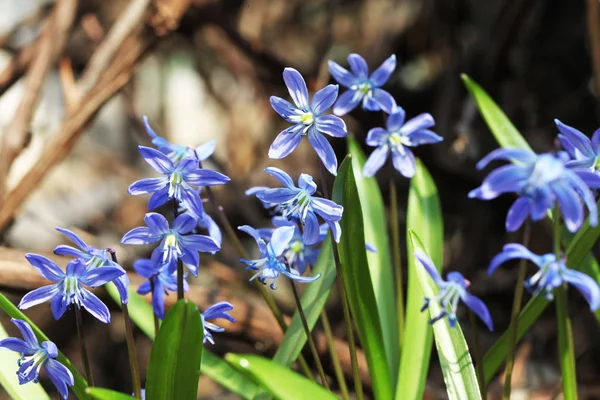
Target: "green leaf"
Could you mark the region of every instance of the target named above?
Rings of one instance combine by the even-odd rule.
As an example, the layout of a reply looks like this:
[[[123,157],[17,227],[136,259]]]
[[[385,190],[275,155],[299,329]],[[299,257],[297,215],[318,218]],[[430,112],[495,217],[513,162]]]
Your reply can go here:
[[[429,365],[433,338],[433,334],[428,315],[420,310],[424,300],[424,295],[417,273],[420,269],[412,256],[413,250],[411,241],[407,234],[408,260],[408,280],[406,326],[405,336],[411,344],[402,350],[396,397],[397,400],[422,398],[424,391]],[[440,204],[436,186],[425,166],[418,159],[416,174],[412,179],[409,194],[407,217],[407,229],[414,231],[421,239],[427,249],[431,249],[430,255],[435,265],[441,268],[443,257],[443,222]]]
[[[393,267],[391,261],[389,241],[387,226],[386,210],[381,192],[375,177],[365,178],[362,173],[366,158],[359,144],[353,136],[348,136],[348,149],[352,157],[352,167],[361,204],[364,227],[365,240],[376,247],[377,252],[366,252],[370,274],[382,327],[382,332],[390,373],[393,379],[397,378],[397,372],[399,364],[398,319],[396,308]]]
[[[375,398],[387,398],[393,391],[392,380],[388,366],[385,347],[383,342],[382,327],[370,273],[367,267],[368,263],[366,252],[362,207],[349,155],[344,161],[341,166],[334,184],[334,201],[344,206],[344,210],[341,222],[341,228],[342,234],[338,249],[343,273],[343,280],[348,296],[351,310],[362,346],[364,348],[373,384],[373,390]]]
[[[446,317],[433,324],[433,330],[439,359],[448,395],[450,400],[481,399],[478,383],[475,371],[462,331],[458,322],[454,328],[450,327]],[[425,297],[434,298],[439,292],[438,288],[424,268],[420,263],[415,261],[417,274]],[[427,253],[418,237],[413,231],[408,231],[413,249],[419,249]],[[430,318],[434,318],[443,311],[437,302],[430,302],[429,307]]]
[[[259,389],[256,385],[234,369],[226,362],[206,349],[204,349],[202,355],[202,361],[201,372],[208,376],[227,389],[234,393],[239,395],[245,399],[251,399],[258,393]],[[155,337],[153,321],[153,311],[151,305],[145,301],[142,297],[129,287],[129,302],[128,306],[131,319],[149,338],[154,339]],[[106,287],[114,301],[119,305],[121,305],[120,297],[114,285],[110,284]]]
[[[323,274],[320,278],[314,282],[308,284],[302,296],[301,300],[308,324],[311,330],[315,325],[325,305],[326,301],[336,277],[336,270],[334,262],[330,236],[328,236],[322,246],[318,259],[312,272],[313,276],[319,273]],[[304,347],[307,340],[300,317],[297,311],[296,311],[281,343],[273,359],[276,362],[284,366],[291,367]]]
[[[577,393],[577,385],[575,359],[575,353],[573,340],[571,320],[569,317],[567,307],[567,293],[565,288],[566,284],[557,288],[554,293],[555,297],[556,316],[558,331],[559,355],[561,370],[563,393],[564,400],[575,400],[578,398]]]
[[[12,318],[23,320],[29,323],[37,338],[40,343],[44,341],[51,341],[35,324],[12,303],[5,296],[0,293],[0,308],[2,309]],[[56,360],[65,365],[71,372],[74,378],[74,386],[70,387],[80,400],[86,400],[90,398],[86,392],[88,386],[85,380],[70,361],[60,350]]]
[[[160,330],[152,347],[147,371],[146,394],[149,399],[196,399],[200,373],[203,344],[203,326],[200,314],[195,304],[188,300],[182,299],[173,306],[166,315]]]
[[[136,400],[130,395],[128,395],[108,389],[96,387],[91,387],[87,389],[87,393],[92,397],[97,400]]]
[[[291,370],[272,361],[256,355],[249,355],[227,354],[225,359],[234,367],[244,374],[248,376],[271,395],[278,399],[287,400],[319,399],[320,400],[337,400],[336,396],[324,388]]]
[[[26,400],[37,399],[41,400],[50,399],[50,398],[43,388],[41,384],[28,383],[20,386],[16,372],[18,368],[18,361],[20,358],[20,354],[6,349],[0,349],[0,384],[5,390],[9,397],[14,400]],[[0,323],[0,340],[10,337]]]

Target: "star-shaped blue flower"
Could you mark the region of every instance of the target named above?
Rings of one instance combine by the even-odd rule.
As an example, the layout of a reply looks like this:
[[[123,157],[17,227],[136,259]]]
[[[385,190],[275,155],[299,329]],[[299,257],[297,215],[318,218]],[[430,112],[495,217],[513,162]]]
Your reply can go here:
[[[596,311],[600,306],[600,289],[596,281],[589,276],[581,272],[571,269],[566,266],[565,259],[557,259],[555,254],[536,255],[520,244],[512,243],[503,246],[503,251],[494,257],[490,264],[488,271],[490,275],[503,263],[512,259],[527,259],[536,265],[540,270],[525,282],[525,287],[535,295],[542,293],[549,300],[553,300],[553,293],[554,289],[560,286],[565,282],[574,286],[584,297],[589,304],[592,311]]]
[[[443,280],[432,261],[424,252],[418,250],[413,253],[420,262],[439,288],[439,294],[431,299],[427,297],[421,311],[427,309],[432,301],[438,302],[442,310],[441,313],[430,320],[431,324],[447,316],[450,327],[455,327],[457,319],[456,314],[459,300],[461,301],[475,313],[486,325],[490,331],[493,331],[493,322],[487,306],[477,297],[467,292],[466,290],[470,283],[458,272],[449,272],[447,275],[447,280]]]
[[[201,312],[201,317],[203,325],[204,335],[203,343],[209,342],[214,345],[214,340],[211,332],[223,332],[225,329],[215,324],[207,321],[215,319],[225,319],[233,323],[236,322],[235,318],[227,313],[233,310],[233,306],[231,303],[223,301],[215,304],[211,306],[202,313]]]
[[[424,144],[430,144],[442,141],[442,137],[427,129],[435,124],[433,117],[429,114],[425,113],[405,122],[405,112],[401,107],[397,107],[391,115],[387,118],[386,129],[377,127],[370,130],[365,143],[376,148],[367,160],[363,168],[363,176],[371,177],[382,167],[391,153],[394,168],[405,177],[412,178],[416,171],[416,164],[413,152],[407,147],[415,147]]]
[[[16,338],[7,338],[0,341],[0,347],[22,354],[18,364],[19,368],[17,372],[19,383],[21,385],[31,382],[38,383],[40,370],[44,368],[48,377],[56,387],[63,399],[68,399],[68,386],[74,386],[74,379],[72,374],[68,368],[56,360],[58,353],[57,345],[50,341],[45,341],[40,345],[33,331],[30,326],[26,321],[13,318],[11,321],[15,324],[21,333],[24,340]]]
[[[529,216],[534,221],[538,221],[544,218],[557,202],[560,208],[567,227],[572,233],[578,230],[584,219],[584,212],[582,201],[590,211],[590,224],[595,227],[598,222],[598,213],[597,206],[590,188],[595,189],[600,188],[600,177],[591,171],[579,170],[572,170],[565,167],[563,159],[550,153],[538,155],[528,150],[512,148],[493,150],[477,164],[477,169],[481,169],[497,158],[513,162],[498,168],[491,172],[484,180],[481,186],[471,191],[468,197],[486,200],[493,199],[504,193],[516,193],[519,197],[512,205],[507,215],[505,228],[509,231],[516,231]]]
[[[96,288],[114,280],[124,274],[123,270],[110,266],[100,267],[88,269],[83,261],[79,259],[74,259],[69,262],[65,273],[52,261],[44,256],[33,254],[26,254],[25,257],[34,268],[47,279],[55,283],[51,285],[41,287],[26,294],[22,299],[18,307],[23,310],[45,302],[51,299],[51,309],[55,319],[60,319],[66,310],[73,304],[77,307],[83,307],[96,318],[105,323],[110,322],[110,312],[104,303],[90,291],[86,289],[83,285]]]
[[[352,73],[333,61],[329,61],[329,70],[332,76],[343,86],[349,89],[339,97],[334,107],[334,113],[341,116],[346,114],[353,110],[361,101],[363,109],[370,111],[375,111],[382,110],[389,114],[392,113],[396,106],[394,98],[386,91],[380,88],[385,84],[396,67],[396,58],[394,54],[386,60],[370,75],[367,63],[360,55],[353,53],[348,56],[348,61]]]
[[[561,133],[558,137],[563,147],[572,159],[564,164],[570,168],[582,168],[597,172],[600,167],[600,129],[595,131],[591,139],[578,130],[563,123],[557,119],[555,119],[556,126]]]
[[[200,258],[198,252],[205,252],[214,253],[220,250],[220,247],[213,238],[203,235],[189,233],[195,229],[197,224],[197,220],[187,213],[179,215],[174,221],[171,229],[165,217],[157,213],[147,213],[144,218],[147,227],[137,227],[125,234],[121,241],[122,244],[143,245],[155,243],[161,241],[158,248],[162,255],[162,263],[170,265],[175,265],[177,259],[181,259],[194,275],[197,276]]]
[[[303,136],[307,136],[309,142],[316,152],[326,169],[333,175],[337,175],[337,161],[334,150],[323,134],[335,137],[343,137],[347,135],[346,125],[342,119],[334,115],[323,115],[333,105],[337,97],[338,85],[329,85],[315,93],[311,102],[309,104],[308,91],[304,79],[299,72],[292,68],[286,68],[283,73],[284,80],[295,105],[279,97],[271,96],[270,101],[272,106],[276,112],[293,125],[280,133],[273,142],[268,152],[269,158],[280,159],[285,157],[295,150],[301,141]]]

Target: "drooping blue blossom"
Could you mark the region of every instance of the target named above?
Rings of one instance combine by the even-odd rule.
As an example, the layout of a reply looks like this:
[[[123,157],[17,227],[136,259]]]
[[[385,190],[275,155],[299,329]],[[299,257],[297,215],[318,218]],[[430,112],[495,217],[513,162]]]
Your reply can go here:
[[[332,76],[343,86],[349,89],[339,97],[334,107],[334,113],[339,116],[347,114],[355,108],[361,101],[363,109],[370,111],[375,111],[382,110],[388,113],[392,113],[396,105],[394,98],[386,91],[380,88],[386,83],[396,67],[396,58],[394,54],[387,59],[370,75],[367,63],[360,55],[353,53],[348,56],[348,61],[351,72],[342,67],[333,61],[329,61],[329,70]]]
[[[176,164],[186,158],[194,158],[197,160],[196,165],[197,163],[205,160],[213,154],[216,146],[216,141],[212,140],[195,148],[171,143],[166,139],[157,135],[150,125],[146,116],[144,116],[143,119],[146,130],[152,139],[152,143],[163,153],[169,157],[174,164]]]
[[[363,176],[371,178],[384,165],[391,152],[393,167],[405,177],[412,178],[416,171],[416,164],[414,155],[408,147],[413,147],[440,142],[444,139],[428,129],[435,124],[433,117],[426,112],[405,122],[405,110],[397,106],[393,113],[387,117],[386,129],[378,127],[370,130],[367,136],[366,143],[370,146],[376,147],[367,160],[363,168]]]
[[[313,245],[319,241],[320,231],[317,215],[321,217],[329,226],[335,241],[339,242],[341,235],[340,221],[343,213],[343,207],[330,200],[312,196],[316,191],[317,186],[309,174],[300,174],[297,188],[289,175],[280,169],[273,167],[269,167],[264,170],[282,183],[286,187],[267,189],[257,192],[256,196],[263,202],[278,205],[281,215],[289,220],[298,219],[302,224],[304,229],[303,236],[305,245]]]
[[[268,152],[269,158],[280,159],[285,157],[295,150],[300,143],[303,136],[307,136],[309,142],[316,152],[326,169],[333,175],[337,175],[337,161],[334,150],[323,134],[335,137],[343,137],[347,135],[346,125],[342,119],[334,115],[325,115],[326,111],[333,105],[337,97],[338,91],[338,85],[328,85],[316,93],[309,104],[308,90],[304,79],[299,72],[292,68],[285,68],[283,75],[286,85],[295,105],[279,97],[271,96],[270,101],[272,106],[276,112],[293,125],[280,133],[273,142]]]
[[[171,228],[165,217],[157,213],[147,213],[144,218],[147,227],[137,227],[125,234],[121,241],[122,244],[141,245],[151,244],[161,241],[158,248],[162,255],[162,263],[170,265],[176,265],[176,260],[181,259],[185,266],[197,277],[200,258],[198,252],[205,252],[213,253],[219,251],[220,247],[214,239],[208,236],[197,234],[189,234],[197,226],[197,220],[190,215],[186,213],[180,215],[175,219]]]
[[[152,148],[139,146],[139,150],[142,156],[149,165],[164,176],[152,178],[144,178],[133,183],[129,188],[129,194],[136,195],[152,193],[148,206],[150,210],[164,204],[173,198],[197,218],[201,218],[204,214],[203,206],[198,191],[198,186],[212,186],[225,184],[230,180],[227,176],[215,171],[199,168],[197,158],[188,158],[181,160],[176,166],[164,153]]]
[[[225,319],[233,323],[236,322],[235,318],[227,313],[233,310],[233,305],[228,302],[222,301],[211,306],[202,313],[201,314],[202,324],[203,322],[204,336],[203,343],[209,342],[214,345],[214,340],[211,332],[223,332],[225,329],[215,324],[207,321],[215,319]]]
[[[69,256],[81,259],[86,265],[88,269],[103,267],[113,267],[122,270],[123,274],[115,280],[113,282],[119,292],[122,303],[127,305],[128,301],[128,294],[127,289],[129,285],[129,279],[124,269],[117,263],[113,261],[109,252],[105,249],[99,249],[89,245],[75,233],[69,230],[61,228],[56,228],[56,230],[62,233],[75,243],[78,249],[68,245],[59,245],[54,249],[54,253],[58,255]]]
[[[169,291],[177,292],[177,278],[175,270],[176,266],[168,263],[163,262],[162,252],[158,249],[154,249],[150,259],[139,259],[135,261],[133,266],[135,271],[141,276],[148,280],[141,284],[137,291],[139,294],[144,295],[152,292],[152,304],[155,315],[160,319],[164,319],[164,297],[169,294]],[[183,291],[187,293],[189,286],[184,277],[183,286]]]
[[[498,168],[491,172],[484,180],[481,186],[471,191],[468,197],[486,200],[493,199],[504,193],[516,193],[519,197],[512,205],[507,215],[505,228],[509,231],[516,231],[529,216],[534,221],[538,221],[544,218],[557,202],[560,208],[568,230],[573,232],[579,229],[584,219],[583,202],[590,211],[590,224],[595,227],[598,222],[598,212],[594,197],[590,189],[600,188],[600,177],[591,171],[581,170],[572,170],[566,167],[562,158],[549,153],[538,155],[530,151],[516,148],[495,149],[477,164],[477,169],[481,169],[497,158],[513,162]]]
[[[51,260],[43,256],[35,254],[26,254],[25,256],[31,265],[42,275],[47,279],[55,283],[51,285],[41,287],[26,294],[22,299],[18,307],[23,310],[50,300],[52,312],[55,319],[60,319],[66,310],[73,304],[77,307],[83,307],[96,318],[107,324],[110,320],[110,312],[104,303],[90,291],[86,289],[83,285],[96,288],[114,280],[124,274],[123,270],[112,266],[97,267],[89,269],[81,259],[74,259],[69,262],[65,273]]]
[[[600,169],[600,129],[595,131],[591,139],[578,130],[563,123],[555,118],[555,123],[558,129],[561,133],[558,137],[563,147],[567,152],[571,158],[565,165],[570,168],[580,168],[587,169],[596,172]]]
[[[259,258],[254,260],[241,259],[241,261],[247,265],[247,270],[254,270],[258,272],[249,280],[257,278],[262,284],[267,284],[267,279],[271,280],[270,289],[276,289],[275,280],[282,274],[297,282],[305,283],[312,282],[319,278],[321,274],[311,277],[302,277],[298,271],[284,263],[283,255],[294,235],[295,228],[291,226],[280,227],[274,230],[268,243],[262,238],[257,230],[246,225],[238,227],[238,229],[251,235],[255,240],[259,248],[260,254]]]
[[[521,244],[511,243],[503,246],[503,251],[494,257],[490,264],[488,271],[490,275],[502,264],[507,261],[513,259],[527,259],[536,265],[540,270],[525,282],[525,287],[535,295],[543,293],[547,300],[553,300],[553,293],[554,289],[560,286],[565,282],[574,286],[584,297],[589,304],[592,311],[596,311],[600,306],[600,288],[594,279],[584,273],[568,268],[564,258],[557,259],[555,255],[551,253],[542,255],[538,255],[533,253]]]
[[[18,369],[17,374],[20,386],[30,382],[38,383],[40,371],[43,366],[48,377],[56,387],[63,399],[68,399],[68,386],[74,386],[74,379],[72,374],[68,368],[56,360],[58,353],[57,345],[50,341],[45,341],[40,345],[30,325],[26,321],[12,318],[11,321],[17,326],[24,339],[12,338],[12,337],[0,340],[0,347],[22,354],[18,362]]]
[[[456,313],[459,300],[463,302],[468,307],[484,322],[490,331],[493,331],[493,322],[487,306],[477,297],[467,292],[467,288],[470,282],[465,279],[461,273],[455,271],[447,273],[447,280],[442,279],[431,259],[421,250],[416,250],[414,255],[420,262],[439,288],[439,294],[433,298],[425,298],[425,302],[421,310],[422,312],[429,307],[432,301],[437,302],[442,310],[440,314],[434,317],[430,321],[431,324],[447,316],[450,327],[455,327],[457,320]]]

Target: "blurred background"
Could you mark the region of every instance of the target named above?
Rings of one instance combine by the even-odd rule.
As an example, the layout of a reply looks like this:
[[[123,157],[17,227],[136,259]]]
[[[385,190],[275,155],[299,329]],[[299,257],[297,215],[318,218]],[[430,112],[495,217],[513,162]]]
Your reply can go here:
[[[444,269],[459,270],[472,282],[471,290],[488,304],[496,325],[495,333],[478,326],[484,352],[508,326],[517,266],[500,269],[491,279],[486,273],[487,264],[505,242],[521,240],[520,234],[506,235],[503,221],[512,199],[506,196],[488,203],[467,199],[468,191],[479,185],[484,175],[473,164],[497,146],[459,78],[464,72],[480,83],[498,103],[537,152],[556,149],[554,117],[590,135],[600,126],[600,3],[596,0],[566,2],[554,0],[120,0],[0,0],[0,194],[5,199],[0,205],[0,290],[17,303],[23,294],[46,283],[22,257],[27,251],[50,255],[56,245],[67,242],[54,228],[71,228],[96,247],[115,247],[122,265],[129,270],[135,259],[148,256],[150,249],[118,245],[123,234],[141,223],[149,198],[128,196],[127,187],[134,180],[154,174],[137,153],[137,145],[151,144],[141,122],[146,114],[157,133],[176,143],[195,146],[216,138],[216,153],[204,166],[226,173],[233,181],[214,190],[232,225],[269,226],[269,216],[255,199],[243,195],[250,186],[276,184],[262,170],[269,165],[283,168],[295,178],[302,172],[318,176],[318,158],[306,142],[284,160],[268,160],[267,148],[286,124],[270,107],[269,95],[288,96],[281,76],[284,66],[295,67],[306,77],[311,92],[328,83],[327,59],[345,66],[348,53],[363,54],[372,70],[391,54],[397,54],[398,66],[386,87],[410,117],[429,111],[437,121],[434,130],[444,138],[443,143],[415,150],[431,172],[441,195],[445,232]],[[271,356],[283,337],[272,315],[249,283],[234,247],[226,240],[217,256],[202,255],[200,276],[192,280],[189,295],[202,310],[223,299],[234,303],[235,324],[221,323],[227,332],[215,335],[214,352],[253,352]],[[518,348],[513,387],[514,399],[552,399],[561,390],[553,306],[549,308]],[[126,392],[130,387],[124,328],[118,307],[99,289],[114,315],[109,325],[84,317],[96,384]],[[581,398],[600,398],[598,325],[582,298],[574,290],[571,301]],[[40,305],[26,312],[80,368],[74,317],[68,312],[59,322],[53,320],[48,305]],[[382,115],[356,111],[344,118],[351,132],[363,143],[368,129],[382,124]],[[334,291],[328,304],[346,374],[351,375],[337,295]],[[434,350],[426,393],[428,399],[445,399],[446,393]],[[197,396],[204,399],[236,399],[204,375]],[[541,223],[533,227],[531,250],[548,251],[551,242],[549,227]],[[285,312],[293,312],[293,298],[283,279],[274,295]],[[145,365],[152,343],[139,331],[136,335],[141,366]],[[401,192],[400,224],[403,228],[409,181],[395,174]],[[490,398],[500,398],[503,376],[498,376],[490,387]],[[332,371],[323,336],[316,334],[326,368]],[[392,171],[386,167],[378,175],[387,200],[387,181]],[[0,314],[0,321],[10,334],[17,333],[6,315]],[[345,141],[333,140],[340,161],[345,155]],[[133,286],[142,281],[132,275]],[[0,387],[0,399],[8,398]],[[368,392],[369,377],[363,373]]]

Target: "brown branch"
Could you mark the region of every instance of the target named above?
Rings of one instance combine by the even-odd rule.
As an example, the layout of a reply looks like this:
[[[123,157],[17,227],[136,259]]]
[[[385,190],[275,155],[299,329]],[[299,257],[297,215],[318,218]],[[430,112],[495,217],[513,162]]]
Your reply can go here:
[[[67,38],[75,17],[77,6],[77,0],[59,0],[55,7],[49,24],[45,27],[37,53],[25,78],[25,85],[22,98],[11,123],[4,133],[0,149],[0,198],[3,198],[6,192],[7,178],[12,163],[25,147],[30,136],[30,126],[43,84],[52,64],[67,42]]]
[[[41,44],[41,38],[39,38],[24,47],[19,52],[0,73],[0,95],[4,94],[12,85],[22,77],[36,54],[37,54]]]

